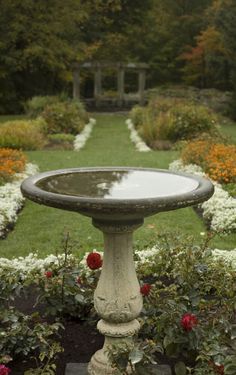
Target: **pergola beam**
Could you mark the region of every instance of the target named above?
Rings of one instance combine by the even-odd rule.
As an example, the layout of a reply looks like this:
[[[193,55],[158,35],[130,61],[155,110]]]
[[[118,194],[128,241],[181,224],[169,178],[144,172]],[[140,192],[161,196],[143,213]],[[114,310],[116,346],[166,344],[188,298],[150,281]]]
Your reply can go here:
[[[94,71],[94,93],[95,105],[98,106],[101,99],[102,93],[102,69],[108,68],[117,70],[117,77],[118,105],[122,106],[125,100],[125,71],[136,71],[138,75],[138,87],[139,101],[140,105],[143,105],[145,101],[144,97],[144,93],[146,81],[146,70],[150,67],[145,63],[124,63],[102,62],[86,62],[78,64],[74,64],[73,71],[73,98],[80,98],[80,71],[82,68],[89,69]]]

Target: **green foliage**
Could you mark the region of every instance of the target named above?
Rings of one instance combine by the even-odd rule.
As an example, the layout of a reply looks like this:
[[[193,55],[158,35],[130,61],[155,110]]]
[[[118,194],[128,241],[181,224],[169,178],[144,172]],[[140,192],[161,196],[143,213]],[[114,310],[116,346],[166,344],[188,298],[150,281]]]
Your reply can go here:
[[[57,102],[50,105],[46,106],[45,110],[42,112],[42,116],[46,123],[47,134],[67,133],[76,135],[81,132],[85,124],[88,119],[88,117],[81,103],[77,101],[69,101],[65,102]]]
[[[61,347],[58,343],[54,342],[44,351],[41,351],[39,358],[35,358],[37,364],[37,368],[30,369],[24,372],[24,375],[54,375],[56,372],[56,366],[53,362],[55,361],[55,358],[58,353],[62,352],[62,348]]]
[[[122,342],[110,348],[108,353],[111,361],[117,370],[117,374],[153,374],[150,367],[150,373],[147,366],[155,362],[156,358],[160,359],[160,354],[164,354],[164,361],[168,358],[174,366],[176,375],[192,374],[196,375],[233,374],[235,370],[235,349],[236,345],[235,324],[235,299],[236,295],[235,278],[235,271],[230,265],[213,258],[209,246],[210,234],[201,246],[196,246],[191,238],[165,237],[159,237],[158,250],[148,261],[140,263],[137,270],[139,278],[144,282],[151,284],[151,291],[149,295],[144,297],[144,306],[142,316],[142,327],[137,343]],[[184,329],[183,318],[187,313],[195,317],[195,324],[188,329]]]
[[[234,183],[227,183],[229,184],[224,184],[223,187],[230,195],[236,198],[236,184]]]
[[[27,281],[29,284],[33,283],[36,287],[38,294],[37,303],[45,303],[45,313],[49,315],[60,316],[65,316],[67,315],[83,319],[87,319],[93,307],[93,293],[97,283],[99,275],[99,271],[95,272],[89,277],[87,277],[83,269],[73,257],[71,258],[71,245],[69,242],[69,234],[64,238],[63,245],[63,258],[59,260],[59,266],[52,264],[48,266],[48,270],[53,274],[49,278],[45,275],[39,275]]]
[[[26,112],[29,117],[34,118],[38,117],[43,112],[46,107],[47,106],[60,101],[58,96],[36,96],[31,99],[27,101],[25,106]]]
[[[216,128],[216,124],[217,118],[210,110],[203,106],[199,106],[190,104],[185,104],[181,105],[179,104],[172,108],[167,112],[162,114],[158,117],[156,121],[156,125],[159,130],[159,135],[161,139],[168,139],[174,141],[185,139],[191,139],[200,135],[203,133],[212,133],[213,135],[217,132]]]
[[[236,292],[235,285],[235,270],[221,260],[213,260],[207,241],[201,246],[194,245],[189,238],[182,242],[177,239],[168,240],[164,237],[160,250],[149,265],[141,266],[138,272],[143,275],[144,280],[150,280],[153,286],[150,295],[145,300],[142,333],[143,338],[152,337],[155,342],[162,342],[165,353],[169,356],[177,359],[181,355],[186,366],[197,368],[196,374],[205,374],[204,369],[209,369],[209,363],[218,364],[224,364],[228,357],[234,353],[235,343],[235,335],[234,308]],[[183,329],[180,323],[183,316],[186,312],[194,313],[198,320],[197,325],[187,332]]]
[[[107,353],[118,374],[152,374],[152,365],[163,355],[171,360],[177,374],[212,375],[224,365],[226,374],[232,375],[235,368],[235,356],[236,338],[235,315],[236,281],[235,269],[221,259],[213,258],[209,245],[210,236],[209,234],[201,245],[196,245],[192,239],[169,235],[158,238],[157,250],[144,261],[137,262],[137,271],[141,284],[148,283],[152,286],[149,294],[144,296],[144,306],[140,320],[142,328],[137,342],[133,344],[131,340],[120,340],[117,345],[107,348]],[[16,293],[20,293],[22,288],[35,286],[40,293],[39,299],[47,308],[44,313],[91,318],[92,297],[100,272],[88,270],[86,264],[71,256],[68,234],[64,239],[64,255],[58,257],[58,262],[47,263],[45,273],[34,267],[22,276],[22,270],[13,271],[5,266],[1,270],[1,298],[4,302],[0,310],[4,334],[0,333],[3,338],[0,344],[1,353],[6,356],[12,355],[15,351],[28,354],[33,346],[41,351],[37,370],[40,375],[53,373],[54,367],[51,361],[59,350],[57,345],[52,343],[50,337],[57,330],[58,325],[46,326],[40,322],[37,314],[29,318],[15,312],[11,307],[6,309]],[[183,318],[186,313],[194,317],[194,324],[185,329]],[[136,261],[140,254],[136,251]],[[29,323],[34,328],[29,329]]]
[[[234,36],[236,31],[236,3],[232,0],[225,0],[217,4],[216,0],[213,4],[215,4],[214,11],[214,21],[217,28],[220,32],[222,36],[223,42],[227,51],[227,69],[228,77],[230,84],[231,88],[233,88],[233,94],[230,107],[229,105],[229,113],[233,119],[236,119],[236,112],[235,108],[236,96],[236,50],[236,44]]]
[[[144,115],[144,111],[143,107],[137,105],[133,107],[130,113],[130,116],[135,127],[137,128],[142,125],[144,121],[143,117]]]
[[[36,322],[41,318],[36,314],[29,316],[23,314],[11,307],[8,309],[0,309],[1,314],[0,319],[1,324],[0,333],[1,334],[0,351],[2,355],[11,355],[12,357],[18,355],[28,356],[33,350],[38,349],[43,352],[47,351],[52,341],[50,337],[56,333],[57,333],[61,325],[56,323],[49,325],[45,323]]]
[[[45,138],[43,134],[44,129],[45,125],[44,121],[41,119],[35,120],[22,120],[8,121],[2,125],[1,124],[0,131],[0,147],[7,147],[15,149],[30,150],[36,150],[42,148],[45,142]]]
[[[107,347],[107,353],[109,360],[113,366],[116,370],[115,374],[120,375],[128,374],[141,375],[146,375],[144,374],[152,375],[156,373],[154,368],[154,372],[151,365],[156,363],[154,356],[155,353],[163,353],[162,348],[151,340],[141,341],[136,341],[135,343],[131,341],[124,341],[121,338],[120,343]]]
[[[37,353],[38,357],[34,357],[38,368],[26,373],[31,374],[50,375],[55,373],[56,366],[53,364],[56,354],[62,351],[61,346],[53,339],[63,327],[60,323],[46,324],[37,312],[30,315],[25,315],[13,306],[16,298],[20,298],[26,290],[21,273],[17,268],[13,274],[7,265],[2,265],[0,269],[0,334],[1,338],[0,343],[0,363],[8,363],[17,356],[25,358]]]
[[[75,138],[74,135],[70,134],[62,133],[59,133],[55,134],[49,134],[48,137],[49,141],[50,141],[55,144],[58,144],[66,142],[72,143],[73,142]]]
[[[47,358],[53,359],[52,351],[55,353],[61,350],[58,344],[51,337],[58,333],[59,329],[63,327],[58,323],[56,323],[49,325],[41,321],[39,314],[35,313],[31,315],[26,315],[19,311],[13,306],[15,298],[20,297],[23,290],[23,281],[20,275],[20,271],[17,271],[13,274],[6,265],[0,268],[0,298],[1,302],[0,309],[0,331],[1,339],[0,344],[1,362],[8,363],[13,358],[18,355],[24,356],[26,357],[30,355],[36,350],[39,352],[39,359],[43,361]]]
[[[143,21],[143,15],[150,6],[152,0],[147,0],[144,4],[143,0],[137,0],[134,7],[132,3],[122,0],[117,0],[106,2],[102,0],[91,1],[69,0],[62,6],[61,0],[50,0],[45,3],[28,0],[15,0],[8,2],[1,1],[0,28],[1,41],[0,48],[0,113],[16,113],[23,109],[24,101],[36,95],[54,95],[62,91],[71,92],[72,70],[73,63],[87,60],[100,59],[119,61],[127,58],[127,34],[131,24],[140,26]]]
[[[205,133],[215,137],[218,135],[217,121],[217,117],[211,110],[204,106],[193,104],[185,100],[169,98],[159,98],[150,100],[148,106],[144,108],[138,107],[131,111],[131,117],[136,123],[139,132],[146,142],[150,145],[155,147],[155,142],[166,140],[173,142],[195,138]]]

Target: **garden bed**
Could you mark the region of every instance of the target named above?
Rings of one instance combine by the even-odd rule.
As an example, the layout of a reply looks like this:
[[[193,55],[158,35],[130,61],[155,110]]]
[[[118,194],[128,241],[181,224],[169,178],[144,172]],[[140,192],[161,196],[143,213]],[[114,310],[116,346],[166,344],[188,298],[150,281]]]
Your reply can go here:
[[[61,344],[64,349],[64,352],[60,354],[60,355],[56,362],[57,368],[56,375],[64,375],[65,369],[67,363],[87,363],[95,352],[102,347],[103,343],[103,338],[98,332],[95,327],[91,327],[91,326],[83,322],[75,321],[66,321],[62,324],[64,324],[65,330],[61,331],[61,336],[60,340]],[[11,375],[21,375],[27,370],[35,367],[35,360],[33,359],[26,360],[19,357],[19,358],[12,362],[8,364],[11,369]]]
[[[190,239],[167,238],[163,237],[158,245],[135,253],[135,263],[140,285],[140,292],[143,296],[144,308],[141,315],[142,327],[138,341],[136,341],[133,353],[139,353],[138,364],[143,371],[150,362],[145,362],[145,358],[151,358],[160,364],[171,365],[173,375],[181,374],[173,368],[189,366],[195,369],[194,375],[213,375],[229,363],[233,367],[235,358],[233,349],[235,344],[234,330],[235,324],[235,276],[236,258],[227,258],[232,252],[215,252],[208,249],[209,238],[205,239],[201,246],[194,245]],[[5,332],[1,331],[4,356],[10,355],[14,360],[6,363],[14,375],[22,375],[26,370],[34,368],[27,375],[42,374],[31,356],[40,354],[35,349],[48,354],[55,343],[59,342],[64,349],[52,362],[58,365],[55,375],[64,375],[66,363],[86,363],[97,350],[102,347],[103,338],[96,329],[97,318],[92,307],[93,294],[100,274],[102,262],[102,253],[91,252],[80,261],[65,249],[65,254],[57,257],[51,255],[43,260],[32,254],[26,258],[18,258],[11,261],[1,257],[1,272],[2,298],[8,301],[8,305],[14,307],[18,315],[10,308],[1,311],[1,317]],[[52,328],[50,336],[48,331],[54,322],[61,322],[65,329],[56,330]],[[36,328],[48,322],[48,328]],[[22,321],[22,313],[27,324],[26,329]],[[34,307],[39,295],[41,301]],[[25,355],[19,358],[19,351]],[[23,288],[25,293],[17,293]],[[26,319],[30,313],[31,320]],[[116,366],[115,356],[112,360]],[[128,350],[122,346],[120,350]],[[43,349],[45,338],[47,342]],[[118,351],[118,357],[123,351]],[[224,284],[220,281],[224,278]],[[233,373],[224,372],[228,375]]]
[[[56,366],[56,370],[55,375],[64,375],[67,363],[88,363],[95,352],[103,347],[104,337],[98,331],[96,327],[96,322],[91,323],[78,319],[69,317],[65,317],[60,320],[64,327],[65,328],[60,330],[59,335],[54,337],[61,345],[63,349],[63,352],[59,354],[55,362]],[[33,306],[34,306],[36,298],[35,292],[32,288],[31,293],[27,294],[27,298],[17,298],[14,305],[17,309],[25,314],[39,313],[41,319],[49,324],[53,323],[54,319],[53,317],[41,318],[43,316],[45,305],[37,306],[36,310]],[[17,357],[11,362],[8,365],[11,370],[10,375],[22,375],[26,371],[33,368],[36,368],[36,362],[34,358],[34,353],[32,353],[27,359],[21,356]],[[176,362],[176,358],[171,359],[164,355],[159,353],[154,356],[158,364],[165,365],[169,365],[172,369],[174,375],[174,366]],[[145,280],[153,283],[157,281],[154,277],[150,277]],[[168,283],[167,277],[164,281]],[[182,360],[181,355],[178,360]]]

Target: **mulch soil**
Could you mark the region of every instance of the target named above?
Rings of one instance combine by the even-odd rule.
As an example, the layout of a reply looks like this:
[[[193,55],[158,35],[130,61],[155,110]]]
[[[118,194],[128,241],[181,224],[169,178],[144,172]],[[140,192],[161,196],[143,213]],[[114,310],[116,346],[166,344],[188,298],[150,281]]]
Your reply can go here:
[[[64,375],[65,369],[67,363],[87,363],[95,352],[103,346],[103,337],[92,327],[82,322],[70,321],[65,321],[64,324],[65,330],[61,332],[61,336],[60,340],[61,344],[64,349],[64,352],[60,353],[56,362],[57,368],[56,375]],[[33,359],[18,358],[12,362],[10,362],[8,366],[11,368],[11,375],[23,375],[25,370],[35,367],[35,360]]]
[[[103,346],[104,339],[102,335],[100,335],[95,326],[91,326],[87,322],[69,318],[71,319],[63,319],[62,323],[65,329],[60,331],[60,336],[55,338],[55,340],[60,342],[64,350],[62,353],[59,353],[56,363],[57,367],[56,375],[64,375],[65,369],[67,363],[87,363],[95,352]],[[35,295],[33,290],[26,298],[20,298],[15,301],[15,307],[26,315],[36,311],[41,315],[43,316],[44,306],[37,306],[36,310],[32,307],[35,301]],[[11,375],[23,375],[26,370],[36,367],[36,361],[31,357],[27,358],[23,357],[16,358],[7,365],[11,368]],[[54,322],[51,317],[46,320],[50,323]]]

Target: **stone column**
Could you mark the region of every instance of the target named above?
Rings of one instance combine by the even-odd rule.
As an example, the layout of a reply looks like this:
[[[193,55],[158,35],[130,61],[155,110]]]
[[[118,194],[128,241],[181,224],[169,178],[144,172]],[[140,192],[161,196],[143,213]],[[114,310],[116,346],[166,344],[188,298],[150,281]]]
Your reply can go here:
[[[75,99],[79,99],[80,97],[80,73],[79,68],[75,68],[77,69],[74,69],[73,74],[73,98]]]
[[[118,105],[121,106],[123,105],[124,99],[124,82],[125,72],[124,68],[120,67],[121,68],[118,68],[117,82],[118,94]]]
[[[146,72],[143,68],[141,71],[140,69],[138,73],[139,77],[139,80],[138,78],[139,84],[139,103],[140,105],[144,105],[145,103],[144,97],[144,93],[146,78]]]
[[[133,335],[139,331],[140,325],[137,319],[142,309],[142,298],[139,283],[137,279],[133,257],[132,242],[132,234],[135,229],[142,225],[143,220],[136,221],[135,223],[104,223],[98,220],[93,220],[93,225],[103,231],[104,237],[104,254],[102,271],[94,296],[94,304],[96,310],[102,319],[98,323],[98,329],[105,337],[104,347],[93,355],[88,367],[88,375],[113,375],[116,369],[112,368],[108,358],[107,351],[111,345],[115,345],[124,342],[128,343],[132,342]]]
[[[101,70],[100,66],[98,66],[95,71],[94,82],[94,90],[95,106],[99,106],[99,102],[101,97],[102,91],[102,77]]]

